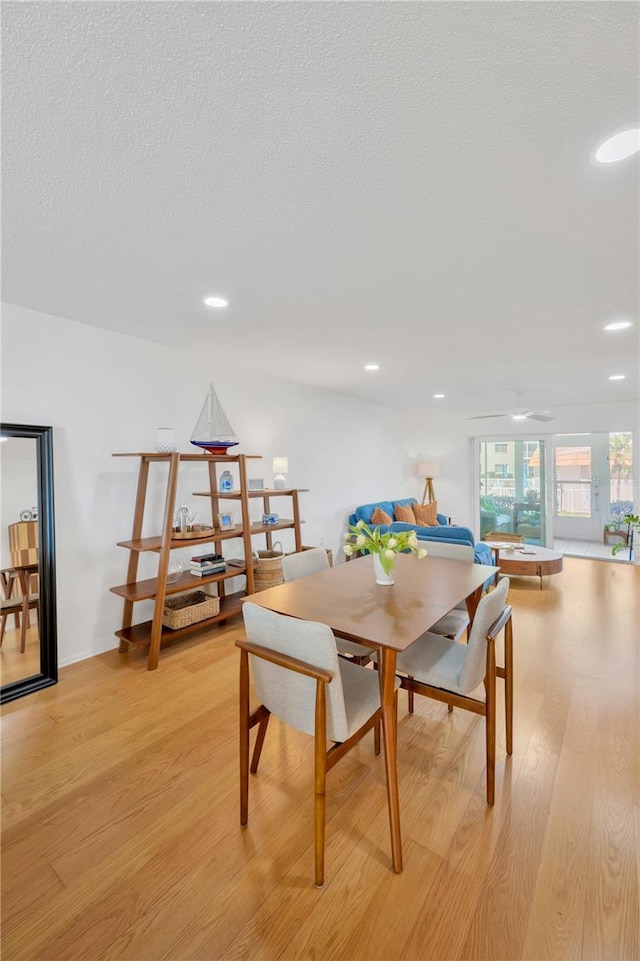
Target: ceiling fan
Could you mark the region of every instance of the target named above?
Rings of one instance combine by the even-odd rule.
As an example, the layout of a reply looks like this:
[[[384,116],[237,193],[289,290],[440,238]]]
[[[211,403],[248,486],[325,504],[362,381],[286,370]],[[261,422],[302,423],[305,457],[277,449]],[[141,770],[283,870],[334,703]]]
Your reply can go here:
[[[547,422],[553,420],[554,416],[552,412],[546,409],[538,408],[529,408],[521,406],[522,392],[515,388],[510,388],[513,390],[517,404],[514,408],[481,415],[476,415],[469,418],[469,420],[480,419],[487,419],[505,417],[509,417],[515,420],[533,420],[543,422]]]
[[[549,410],[541,409],[531,409],[517,408],[519,409],[509,410],[482,415],[476,415],[469,418],[469,420],[480,419],[488,419],[504,417],[510,417],[515,420],[533,420],[543,422],[547,422],[554,419],[554,415]]]

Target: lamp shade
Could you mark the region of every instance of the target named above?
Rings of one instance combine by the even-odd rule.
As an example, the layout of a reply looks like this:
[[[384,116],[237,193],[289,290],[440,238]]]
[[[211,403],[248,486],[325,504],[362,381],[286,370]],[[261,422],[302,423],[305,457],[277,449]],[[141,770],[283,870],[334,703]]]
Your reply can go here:
[[[439,477],[441,473],[441,465],[438,463],[427,461],[419,461],[417,464],[417,475],[423,477]]]
[[[282,474],[288,472],[288,457],[273,457],[273,472],[276,474]]]

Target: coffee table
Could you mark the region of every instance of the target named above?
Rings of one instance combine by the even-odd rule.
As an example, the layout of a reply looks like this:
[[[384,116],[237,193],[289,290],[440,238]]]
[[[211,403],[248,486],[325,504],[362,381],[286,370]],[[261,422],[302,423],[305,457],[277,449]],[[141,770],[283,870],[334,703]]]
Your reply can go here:
[[[543,575],[549,575],[561,572],[563,568],[563,554],[545,547],[525,545],[515,546],[514,550],[508,550],[512,545],[508,545],[497,542],[487,542],[493,551],[496,565],[502,574],[513,575],[538,576],[540,580],[540,589],[543,589]]]

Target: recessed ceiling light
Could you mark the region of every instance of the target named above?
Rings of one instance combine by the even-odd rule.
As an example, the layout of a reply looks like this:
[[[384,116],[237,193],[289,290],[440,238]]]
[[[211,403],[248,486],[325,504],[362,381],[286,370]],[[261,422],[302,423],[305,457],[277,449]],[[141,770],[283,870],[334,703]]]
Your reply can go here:
[[[640,128],[634,127],[620,132],[605,140],[595,151],[595,160],[602,164],[607,164],[616,162],[627,158],[640,150]]]
[[[603,329],[606,331],[617,331],[629,328],[629,327],[633,326],[633,322],[626,320],[622,320],[609,323]]]
[[[445,394],[441,393],[437,393],[433,395],[434,400],[435,399],[443,399],[445,398]]]
[[[523,420],[527,419],[527,415],[525,414],[513,414],[511,419],[518,420]]]
[[[626,376],[627,375],[621,374],[615,374],[617,375],[613,375],[609,376],[609,380],[613,381],[624,380]]]
[[[364,366],[364,369],[370,371],[376,371],[380,369],[378,364],[368,364]]]
[[[216,308],[222,308],[228,306],[228,301],[223,298],[215,296],[211,296],[204,299],[204,303],[208,306]]]

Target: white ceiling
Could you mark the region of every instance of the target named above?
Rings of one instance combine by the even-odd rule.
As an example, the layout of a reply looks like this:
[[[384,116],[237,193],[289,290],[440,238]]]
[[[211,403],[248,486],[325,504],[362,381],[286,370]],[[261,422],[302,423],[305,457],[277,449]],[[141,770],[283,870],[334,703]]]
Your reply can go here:
[[[3,299],[7,302],[204,353],[217,363],[234,355],[244,366],[399,407],[437,408],[470,415],[520,405],[542,407],[638,398],[638,168],[637,157],[599,169],[588,161],[591,150],[607,135],[638,122],[638,5],[630,3],[330,2],[41,2],[3,2]],[[603,334],[602,324],[623,315],[637,322],[631,333]],[[223,313],[203,307],[206,294],[222,294],[231,302]],[[377,375],[362,371],[371,360],[383,366]],[[622,372],[628,379],[612,385],[607,375]],[[446,401],[430,399],[440,389]]]

